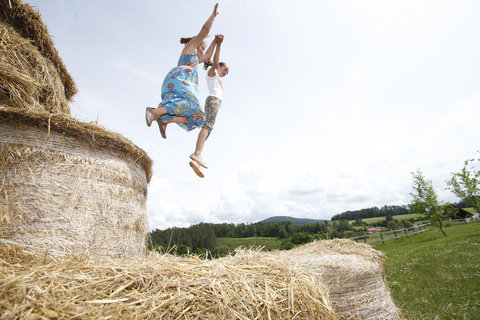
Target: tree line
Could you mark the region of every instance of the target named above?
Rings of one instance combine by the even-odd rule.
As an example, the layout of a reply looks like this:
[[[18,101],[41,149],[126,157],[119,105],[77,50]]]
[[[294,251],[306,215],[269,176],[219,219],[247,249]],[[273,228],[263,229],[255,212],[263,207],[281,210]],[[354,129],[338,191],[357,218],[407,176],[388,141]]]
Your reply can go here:
[[[380,208],[374,207],[359,210],[349,211],[344,212],[340,214],[334,215],[331,219],[332,221],[337,220],[352,220],[369,218],[376,217],[381,217],[408,214],[410,213],[410,209],[408,205],[392,205],[388,206],[386,205]]]
[[[217,246],[217,238],[224,238],[272,237],[281,240],[281,249],[289,249],[295,246],[310,242],[318,239],[349,238],[363,234],[368,226],[379,225],[386,226],[391,219],[390,225],[408,225],[408,221],[399,222],[389,216],[383,221],[379,221],[372,224],[368,224],[358,219],[352,224],[346,220],[326,221],[301,225],[296,225],[291,221],[270,221],[266,222],[230,224],[226,223],[219,224],[203,223],[198,224],[185,228],[170,228],[163,230],[156,229],[150,233],[150,248],[162,252],[172,252],[180,255],[188,253],[204,254],[208,251],[214,256],[221,256],[229,253],[225,249]]]

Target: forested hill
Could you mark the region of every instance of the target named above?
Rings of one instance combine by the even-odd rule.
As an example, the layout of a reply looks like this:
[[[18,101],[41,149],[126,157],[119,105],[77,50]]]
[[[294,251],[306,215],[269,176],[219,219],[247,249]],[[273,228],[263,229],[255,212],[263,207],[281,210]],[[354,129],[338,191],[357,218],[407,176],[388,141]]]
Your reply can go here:
[[[397,205],[387,206],[386,205],[380,208],[374,207],[353,211],[347,211],[340,214],[334,215],[331,219],[332,221],[337,220],[351,220],[368,218],[375,217],[384,217],[388,216],[401,215],[411,213],[408,205],[395,206]]]
[[[296,225],[303,225],[315,223],[321,223],[327,220],[322,219],[315,219],[297,218],[286,216],[274,216],[261,221],[260,222],[260,223],[265,222],[271,222],[290,221]]]

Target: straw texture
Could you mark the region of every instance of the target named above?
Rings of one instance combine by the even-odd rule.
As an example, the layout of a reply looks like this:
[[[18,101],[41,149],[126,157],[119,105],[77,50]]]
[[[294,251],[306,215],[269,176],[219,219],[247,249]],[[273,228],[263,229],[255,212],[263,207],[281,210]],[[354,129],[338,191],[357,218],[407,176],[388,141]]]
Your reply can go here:
[[[53,113],[59,113],[70,114],[70,110],[66,96],[64,85],[53,63],[42,55],[35,46],[31,44],[29,40],[22,38],[14,29],[0,21],[0,103],[6,104],[10,106],[30,110],[44,109]]]
[[[331,302],[336,314],[339,319],[368,319],[372,320],[395,319],[402,319],[401,313],[395,306],[383,276],[382,260],[384,259],[384,254],[372,248],[368,245],[345,239],[316,241],[296,248],[287,254],[291,259],[323,280],[328,288]]]
[[[25,114],[16,109],[0,109],[0,238],[40,250],[50,249],[58,254],[87,251],[91,256],[139,256],[145,253],[145,242],[148,230],[146,211],[147,183],[151,174],[151,162],[144,152],[122,136],[107,131],[94,125],[82,123],[61,115],[46,117],[36,113]]]
[[[44,319],[48,318],[67,319],[241,319],[336,319],[333,311],[329,305],[324,286],[313,276],[271,256],[251,251],[238,252],[243,263],[236,259],[201,260],[195,257],[180,258],[169,255],[151,254],[144,258],[127,260],[117,259],[103,259],[93,260],[85,255],[54,258],[48,255],[36,255],[11,245],[0,245],[0,319]]]
[[[57,78],[62,82],[62,96],[71,101],[77,90],[73,80],[67,71],[56,49],[45,25],[42,21],[40,14],[29,5],[20,0],[0,0],[0,16],[1,28],[0,47],[2,51],[1,70],[3,70],[1,85],[6,86],[5,79],[12,81],[27,81],[31,86],[34,79],[38,91],[58,88]],[[7,86],[8,89],[15,88],[14,83]],[[42,96],[38,101],[42,104]],[[20,60],[15,63],[14,58]],[[56,92],[55,95],[60,95],[60,92]],[[40,54],[44,59],[39,58]],[[64,101],[57,100],[59,103]],[[23,42],[20,38],[24,38]]]

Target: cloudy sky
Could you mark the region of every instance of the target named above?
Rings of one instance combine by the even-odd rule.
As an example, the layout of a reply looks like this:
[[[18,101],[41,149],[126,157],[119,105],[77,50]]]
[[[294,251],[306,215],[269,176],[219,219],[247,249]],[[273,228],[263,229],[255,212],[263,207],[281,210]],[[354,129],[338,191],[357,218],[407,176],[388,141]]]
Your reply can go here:
[[[145,106],[157,106],[164,77],[177,62],[182,49],[179,37],[196,35],[212,11],[215,1],[199,0],[165,1],[158,0],[26,0],[40,12],[67,67],[80,90],[71,106],[73,116],[85,122],[96,121],[109,130],[121,133],[147,152],[154,162],[153,177],[150,184],[147,210],[151,229],[188,226],[199,222],[220,223],[256,222],[274,215],[287,215],[300,218],[327,219],[338,213],[375,206],[407,204],[410,200],[412,170],[421,169],[426,177],[432,180],[441,200],[457,201],[444,186],[451,172],[460,170],[464,160],[478,155],[480,131],[480,18],[480,2],[475,0],[410,0],[396,1],[374,0],[299,0],[220,0],[220,13],[211,32],[225,34],[221,59],[230,65],[230,73],[224,80],[224,100],[214,130],[205,145],[204,158],[209,166],[204,179],[198,178],[188,165],[188,155],[193,152],[198,130],[187,132],[174,125],[168,125],[166,141],[161,138],[156,126],[146,127],[144,119]],[[200,102],[206,98],[205,70],[200,69]]]

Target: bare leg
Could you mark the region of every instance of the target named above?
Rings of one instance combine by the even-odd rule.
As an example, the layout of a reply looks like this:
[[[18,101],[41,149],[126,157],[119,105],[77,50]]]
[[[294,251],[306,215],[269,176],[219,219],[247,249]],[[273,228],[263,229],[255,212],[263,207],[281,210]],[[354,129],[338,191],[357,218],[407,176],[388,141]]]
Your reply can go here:
[[[147,126],[150,127],[152,122],[158,119],[159,117],[164,115],[167,114],[167,111],[165,107],[161,106],[157,108],[153,108],[147,107],[145,113],[145,118]]]
[[[188,123],[188,121],[185,117],[173,116],[172,119],[168,120],[164,120],[160,118],[157,119],[157,124],[158,124],[161,135],[165,140],[166,138],[166,130],[167,124],[172,123]]]
[[[207,167],[202,157],[202,153],[205,141],[206,141],[210,133],[210,130],[206,128],[201,128],[201,129],[198,135],[195,152],[189,157],[194,160],[200,165],[203,167],[207,168]]]
[[[168,113],[167,112],[167,111],[165,107],[161,106],[159,107],[158,107],[152,110],[152,111],[155,115],[155,119],[156,119]]]

